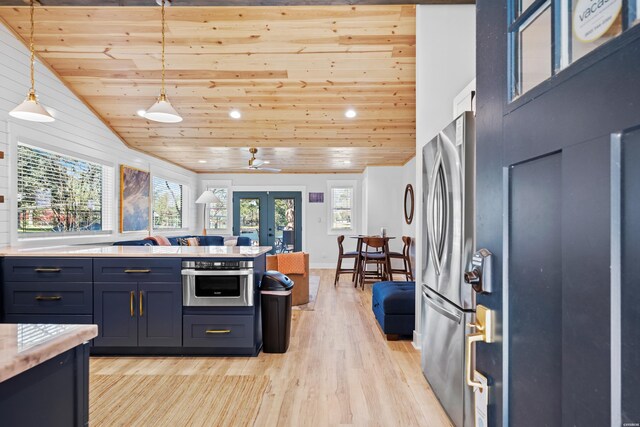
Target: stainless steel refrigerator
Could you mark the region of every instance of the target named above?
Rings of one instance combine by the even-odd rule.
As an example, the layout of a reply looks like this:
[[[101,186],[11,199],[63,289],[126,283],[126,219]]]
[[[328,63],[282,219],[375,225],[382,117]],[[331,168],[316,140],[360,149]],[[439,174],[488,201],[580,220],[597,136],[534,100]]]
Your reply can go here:
[[[423,147],[423,186],[425,193],[423,199],[423,225],[427,235],[423,240],[422,301],[422,367],[424,374],[441,403],[456,426],[474,426],[472,389],[466,385],[464,374],[465,352],[465,335],[470,332],[469,328],[475,308],[475,294],[470,285],[464,282],[463,274],[470,264],[474,246],[475,148],[475,129],[473,112],[465,112],[444,129]]]

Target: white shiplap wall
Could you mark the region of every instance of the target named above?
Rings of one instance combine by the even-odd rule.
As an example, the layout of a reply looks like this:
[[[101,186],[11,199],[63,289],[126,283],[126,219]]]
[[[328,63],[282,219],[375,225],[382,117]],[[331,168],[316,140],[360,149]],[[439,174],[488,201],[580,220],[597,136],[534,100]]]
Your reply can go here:
[[[7,113],[25,98],[29,85],[29,61],[28,50],[0,23],[0,150],[5,152],[5,159],[0,161],[0,194],[5,195],[5,203],[0,205],[0,247],[5,245],[36,246],[94,242],[144,237],[146,233],[128,234],[124,236],[117,232],[118,217],[119,165],[124,164],[151,171],[152,174],[183,184],[185,189],[184,195],[185,223],[190,232],[195,228],[196,210],[193,202],[196,197],[198,179],[195,173],[128,148],[54,75],[40,63],[36,63],[36,88],[40,101],[53,111],[56,121],[50,124],[25,122],[11,118]],[[115,168],[113,214],[114,234],[79,238],[36,240],[18,240],[14,225],[16,196],[15,170],[16,164],[15,154],[17,141],[22,141],[52,149],[65,154],[75,154],[83,158],[107,164]],[[133,117],[137,112],[131,111]]]

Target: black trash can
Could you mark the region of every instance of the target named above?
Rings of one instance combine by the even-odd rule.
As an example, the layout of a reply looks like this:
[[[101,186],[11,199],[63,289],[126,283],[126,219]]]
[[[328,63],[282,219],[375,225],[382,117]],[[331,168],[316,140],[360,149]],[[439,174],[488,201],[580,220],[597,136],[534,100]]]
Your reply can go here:
[[[292,297],[291,295],[294,282],[283,274],[277,271],[266,271],[262,277],[261,286],[261,303],[263,338],[263,351],[266,353],[285,353],[289,347],[291,324]]]

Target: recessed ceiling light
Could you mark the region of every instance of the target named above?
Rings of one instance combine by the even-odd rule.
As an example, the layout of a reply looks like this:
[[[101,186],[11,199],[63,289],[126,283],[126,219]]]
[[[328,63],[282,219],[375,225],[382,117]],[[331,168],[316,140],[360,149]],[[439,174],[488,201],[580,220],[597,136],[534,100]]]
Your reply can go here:
[[[345,113],[345,117],[350,118],[355,118],[357,116],[357,112],[353,109],[347,109]]]
[[[141,109],[137,111],[137,115],[141,116],[139,117],[144,117],[146,113],[146,111],[142,109]]]
[[[344,164],[351,164],[351,161],[349,160],[344,160]]]
[[[208,162],[205,160],[199,160],[198,162],[203,164]]]
[[[263,164],[270,164],[270,161],[266,160],[267,161],[263,161]]]
[[[238,110],[232,110],[229,112],[229,116],[232,118],[236,119],[240,119],[241,117],[242,116],[240,111]]]

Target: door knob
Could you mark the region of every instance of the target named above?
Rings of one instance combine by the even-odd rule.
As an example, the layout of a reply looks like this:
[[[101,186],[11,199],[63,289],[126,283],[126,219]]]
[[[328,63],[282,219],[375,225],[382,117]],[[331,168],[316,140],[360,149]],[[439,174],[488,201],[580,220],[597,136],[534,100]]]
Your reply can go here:
[[[482,305],[476,306],[475,323],[468,325],[478,332],[467,334],[465,342],[465,377],[467,385],[472,387],[483,388],[483,383],[473,380],[472,357],[475,343],[479,342],[494,343],[494,311],[490,310],[486,307]]]

